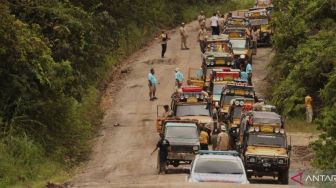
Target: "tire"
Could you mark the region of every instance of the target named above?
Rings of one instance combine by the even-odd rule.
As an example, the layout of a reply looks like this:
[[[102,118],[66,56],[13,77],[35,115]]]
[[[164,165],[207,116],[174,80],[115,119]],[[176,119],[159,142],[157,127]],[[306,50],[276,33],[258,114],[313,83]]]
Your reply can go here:
[[[289,181],[289,170],[286,170],[279,172],[278,179],[279,183],[286,185],[288,185]]]

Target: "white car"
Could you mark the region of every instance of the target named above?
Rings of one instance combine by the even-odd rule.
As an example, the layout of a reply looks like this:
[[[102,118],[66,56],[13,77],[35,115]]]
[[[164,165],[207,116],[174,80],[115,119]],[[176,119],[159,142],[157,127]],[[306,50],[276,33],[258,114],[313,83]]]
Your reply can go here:
[[[245,184],[249,184],[246,174],[244,166],[241,159],[239,155],[236,151],[205,151],[201,150],[198,155],[197,155],[192,163],[189,177],[188,178],[188,182],[215,182],[232,183]]]

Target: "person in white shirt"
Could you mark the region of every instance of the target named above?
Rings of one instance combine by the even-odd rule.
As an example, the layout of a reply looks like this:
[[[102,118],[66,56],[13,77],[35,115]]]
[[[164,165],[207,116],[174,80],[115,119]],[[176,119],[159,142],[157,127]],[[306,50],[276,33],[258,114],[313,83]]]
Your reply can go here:
[[[218,20],[219,20],[217,16],[216,17],[216,13],[214,13],[210,20],[212,22],[210,23],[212,30],[212,35],[219,35],[219,25]]]

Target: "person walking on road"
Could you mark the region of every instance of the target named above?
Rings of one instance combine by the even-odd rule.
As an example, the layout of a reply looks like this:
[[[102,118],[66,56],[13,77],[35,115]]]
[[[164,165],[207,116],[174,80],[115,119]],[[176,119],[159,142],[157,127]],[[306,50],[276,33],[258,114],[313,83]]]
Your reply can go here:
[[[200,27],[204,26],[205,28],[206,17],[204,13],[204,11],[201,11],[199,15],[198,16],[198,20]]]
[[[225,151],[229,150],[229,136],[227,132],[226,133],[226,129],[225,125],[222,125],[221,128],[221,132],[218,134],[217,139],[217,146],[216,150],[219,151]]]
[[[259,37],[259,33],[256,27],[254,26],[253,25],[251,33],[252,39],[253,51],[255,55],[257,51],[257,41]]]
[[[155,72],[153,68],[151,68],[149,73],[147,77],[148,81],[149,91],[150,101],[152,101],[156,99],[158,98],[155,96],[156,92],[157,79],[156,78],[154,74],[155,74]]]
[[[175,72],[175,77],[176,87],[179,88],[181,87],[184,79],[184,75],[183,74],[178,67],[177,69],[176,67]]]
[[[212,146],[212,150],[216,150],[217,146],[217,138],[219,133],[219,129],[217,128],[215,128],[212,133],[211,140]]]
[[[204,126],[204,125],[200,127],[200,149],[203,150],[208,150],[209,135]]]
[[[166,32],[164,31],[162,31],[159,38],[161,39],[161,43],[162,49],[161,54],[161,58],[164,58],[165,52],[166,54],[167,46],[167,42],[169,39],[169,38]]]
[[[248,85],[252,86],[252,66],[250,62],[246,60],[247,61],[245,61],[247,65],[246,66],[245,72],[247,72],[248,76]]]
[[[313,118],[313,110],[312,101],[313,103],[312,97],[308,94],[305,98],[306,114],[306,119],[307,123],[311,123]]]
[[[182,22],[180,29],[181,43],[181,50],[188,50],[189,48],[187,46],[187,37],[188,37],[185,27],[185,23]]]
[[[248,83],[248,73],[244,70],[243,66],[239,69],[241,70],[240,73],[240,80],[244,81],[244,82]]]
[[[223,34],[224,33],[225,25],[225,19],[224,15],[220,15],[218,22],[219,24],[219,34]]]
[[[158,148],[159,150],[158,156],[159,160],[159,165],[158,170],[159,168],[159,174],[161,173],[165,174],[166,173],[167,161],[168,151],[170,151],[170,144],[168,140],[164,138],[164,134],[162,133],[160,133],[160,139],[157,144],[155,149],[154,150],[151,154],[152,155]]]
[[[198,33],[198,39],[200,46],[201,52],[204,53],[205,53],[206,46],[207,32],[207,31],[204,25],[202,25]]]
[[[218,16],[217,18],[216,13],[214,13],[210,20],[211,23],[210,23],[212,30],[212,35],[219,35],[219,31]]]

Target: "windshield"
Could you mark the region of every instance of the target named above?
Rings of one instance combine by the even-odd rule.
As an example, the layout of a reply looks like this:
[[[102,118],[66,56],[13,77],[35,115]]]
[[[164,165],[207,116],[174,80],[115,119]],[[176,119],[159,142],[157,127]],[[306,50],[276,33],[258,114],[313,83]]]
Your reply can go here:
[[[238,48],[245,49],[246,47],[246,40],[237,40],[231,39],[230,41],[232,45],[232,48],[235,48],[233,49]]]
[[[213,94],[221,94],[222,90],[225,85],[226,84],[214,84],[213,89]]]
[[[275,147],[273,146],[281,147],[285,147],[285,138],[283,135],[279,135],[261,134],[250,134],[248,140],[248,145],[257,146],[270,146]]]
[[[167,126],[165,134],[166,138],[177,138],[194,139],[198,139],[197,127],[191,126]]]
[[[195,165],[195,173],[205,173],[224,174],[243,174],[243,169],[238,160],[227,159],[213,158],[215,159],[200,158]]]
[[[196,104],[192,105],[178,105],[176,109],[176,116],[210,116],[210,111],[211,110],[207,109],[207,105],[201,104]]]
[[[242,107],[240,106],[235,106],[233,112],[233,118],[240,118],[242,113]]]
[[[229,105],[232,99],[237,98],[240,96],[226,95],[224,96],[223,105]]]

